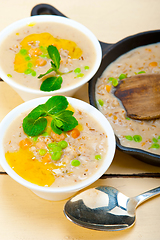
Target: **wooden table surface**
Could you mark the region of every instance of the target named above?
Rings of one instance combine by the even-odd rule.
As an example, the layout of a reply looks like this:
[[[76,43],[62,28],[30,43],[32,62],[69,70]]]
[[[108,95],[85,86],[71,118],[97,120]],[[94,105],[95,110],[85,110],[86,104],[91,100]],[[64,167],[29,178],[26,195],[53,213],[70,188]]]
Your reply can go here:
[[[148,240],[152,239],[156,240],[160,240],[160,197],[157,196],[138,207],[136,224],[131,228],[126,230],[115,232],[104,232],[86,229],[78,226],[67,220],[63,213],[63,208],[66,201],[59,201],[55,202],[44,200],[38,197],[29,190],[19,184],[9,177],[0,166],[0,239],[3,240],[88,240],[104,240],[108,239],[113,240]],[[160,29],[160,16],[159,12],[160,6],[160,0],[97,0],[58,0],[50,0],[42,2],[52,5],[67,16],[81,23],[90,29],[101,42],[114,43],[128,36],[139,32],[151,30]],[[152,188],[160,186],[160,167],[153,166],[142,162],[116,149],[116,153],[112,164],[106,173],[104,178],[97,181],[91,186],[108,185],[115,187],[128,196],[135,196]],[[0,17],[0,31],[13,22],[22,18],[30,16],[31,10],[35,5],[41,3],[37,0],[1,0]],[[24,101],[5,83],[0,81],[0,121],[12,109]],[[73,96],[88,102],[88,85],[86,84],[81,90]]]

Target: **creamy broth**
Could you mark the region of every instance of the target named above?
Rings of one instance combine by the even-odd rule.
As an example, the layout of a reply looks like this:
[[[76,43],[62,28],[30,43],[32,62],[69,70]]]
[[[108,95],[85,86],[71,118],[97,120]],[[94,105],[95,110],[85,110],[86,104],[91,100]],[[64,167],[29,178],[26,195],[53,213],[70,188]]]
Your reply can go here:
[[[50,60],[45,53],[47,43],[52,44],[52,40],[51,42],[49,38],[54,38],[54,42],[53,44],[61,48],[57,50],[59,50],[61,58],[61,61],[59,70],[64,73],[71,71],[73,72],[69,73],[62,76],[63,80],[61,88],[69,87],[71,85],[75,84],[83,79],[86,75],[90,73],[95,62],[95,50],[93,45],[91,41],[82,33],[76,29],[59,23],[45,22],[47,23],[35,23],[28,25],[10,34],[0,46],[0,55],[4,57],[0,57],[0,64],[5,73],[10,77],[16,82],[27,87],[39,90],[43,80],[47,78],[38,79],[39,75],[44,73],[51,68]],[[25,50],[22,44],[27,36],[30,40],[26,45],[28,49],[29,44],[33,49],[38,49],[38,53],[34,56],[33,60],[30,51],[22,51]],[[72,41],[72,53],[65,49],[65,46],[70,49],[69,41]],[[49,74],[48,73],[47,77],[55,76],[55,72],[53,72]],[[75,49],[79,50],[79,54],[75,55],[73,53]],[[59,43],[61,39],[63,43],[64,50]],[[36,40],[36,35],[29,38],[32,34],[37,34],[38,38]],[[78,68],[81,69],[77,72],[73,71]],[[44,34],[44,36],[39,37],[38,34]],[[22,55],[17,55],[21,51]],[[22,65],[22,61],[24,61],[23,67]],[[34,60],[37,61],[35,64]]]
[[[27,180],[38,185],[43,186],[59,187],[73,185],[86,179],[93,175],[100,167],[107,153],[108,143],[108,139],[101,126],[87,113],[77,109],[74,109],[74,117],[78,120],[79,124],[76,128],[79,132],[79,136],[75,136],[70,132],[65,133],[65,137],[61,136],[55,136],[52,132],[49,136],[40,135],[36,141],[33,137],[27,137],[23,130],[22,123],[25,114],[21,114],[11,125],[6,133],[4,141],[4,147],[6,154],[6,159],[11,158],[20,158],[17,163],[7,160],[10,166],[21,176]],[[62,149],[62,154],[60,160],[55,161],[49,156],[51,150],[48,144],[61,142],[62,140],[66,142],[68,146]],[[25,139],[27,139],[32,143],[26,151],[26,154],[22,151],[20,142]],[[43,155],[40,154],[41,149],[45,150]],[[26,162],[26,156],[29,156],[30,160]],[[22,169],[19,165],[17,169],[17,164],[22,164]],[[7,155],[11,153],[16,154],[14,155]],[[77,161],[73,165],[73,160]],[[42,178],[45,174],[45,179]],[[48,162],[48,155],[50,160]],[[19,155],[16,155],[17,151]]]
[[[116,84],[116,80],[120,81],[119,77],[122,73],[128,77],[132,76],[136,74],[147,74],[154,73],[152,74],[160,73],[160,43],[157,43],[137,48],[128,52],[120,57],[115,61],[109,65],[98,80],[96,86],[96,99],[99,110],[104,114],[109,121],[114,130],[115,133],[123,146],[142,149],[143,150],[157,154],[160,154],[160,119],[147,121],[134,120],[127,117],[126,112],[119,99],[115,97],[114,92],[116,86],[112,85]],[[113,83],[111,78],[116,78],[115,82]]]

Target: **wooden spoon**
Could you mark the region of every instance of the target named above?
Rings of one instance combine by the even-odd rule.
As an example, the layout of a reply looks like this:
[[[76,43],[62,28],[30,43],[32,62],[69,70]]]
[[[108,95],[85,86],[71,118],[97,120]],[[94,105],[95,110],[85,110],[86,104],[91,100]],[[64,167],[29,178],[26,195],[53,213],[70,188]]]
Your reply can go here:
[[[128,117],[135,119],[144,120],[150,120],[158,118],[160,118],[160,74],[141,74],[130,77],[129,77],[120,81],[115,92],[114,93],[116,97],[120,99],[123,105],[126,110]]]

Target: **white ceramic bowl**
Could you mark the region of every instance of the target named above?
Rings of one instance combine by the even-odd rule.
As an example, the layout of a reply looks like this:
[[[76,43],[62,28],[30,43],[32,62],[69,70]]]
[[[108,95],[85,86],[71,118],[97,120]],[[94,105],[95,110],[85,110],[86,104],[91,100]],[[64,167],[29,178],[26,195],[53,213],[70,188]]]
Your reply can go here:
[[[64,17],[49,15],[38,15],[40,16],[35,16],[26,18],[13,23],[0,32],[0,44],[13,32],[26,25],[35,22],[33,23],[40,22],[54,22],[61,23],[65,25],[70,26],[73,28],[77,29],[88,37],[93,44],[94,48],[95,48],[96,58],[94,65],[91,70],[89,74],[80,81],[77,83],[71,86],[65,88],[50,92],[44,92],[40,90],[34,90],[34,89],[23,86],[13,81],[12,78],[8,77],[7,75],[0,66],[0,77],[16,91],[21,97],[24,101],[30,100],[31,99],[45,96],[56,95],[73,96],[74,93],[83,85],[90,80],[97,71],[100,65],[102,57],[102,52],[101,47],[99,42],[95,36],[91,31],[81,24],[73,20]]]
[[[25,180],[21,177],[10,167],[5,158],[5,154],[3,144],[4,137],[8,128],[13,120],[17,118],[21,113],[28,111],[33,108],[34,108],[40,104],[45,103],[49,97],[44,97],[40,98],[37,98],[23,103],[14,109],[9,113],[5,117],[0,124],[0,163],[5,171],[16,181],[26,187],[32,190],[36,194],[41,197],[48,200],[53,200],[55,201],[65,199],[71,196],[80,190],[86,187],[94,182],[102,176],[106,171],[109,167],[113,159],[115,151],[115,138],[114,133],[111,126],[108,121],[101,112],[92,106],[87,103],[77,99],[69,97],[67,97],[68,102],[74,107],[86,112],[100,123],[104,131],[108,137],[108,150],[102,165],[101,166],[94,175],[83,181],[72,186],[56,188],[57,187],[44,187],[33,184]]]

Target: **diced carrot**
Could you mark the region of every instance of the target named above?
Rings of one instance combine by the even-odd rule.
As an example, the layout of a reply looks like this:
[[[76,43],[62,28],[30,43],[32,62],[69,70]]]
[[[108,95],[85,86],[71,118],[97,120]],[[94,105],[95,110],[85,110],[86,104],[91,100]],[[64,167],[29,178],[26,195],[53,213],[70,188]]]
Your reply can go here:
[[[111,89],[111,85],[106,85],[106,89],[108,93],[109,93]]]
[[[149,48],[144,49],[149,52],[153,51]]]
[[[74,129],[68,132],[69,133],[70,133],[73,138],[77,138],[80,134],[80,131],[76,128],[74,128]]]
[[[19,142],[19,144],[20,148],[24,149],[24,150],[31,146],[32,144],[32,142],[27,138],[24,139]]]
[[[156,67],[158,65],[157,62],[150,62],[149,65],[149,67]]]
[[[143,142],[142,141],[141,146],[143,146],[147,143],[145,142]]]
[[[117,116],[114,115],[114,120],[117,120]]]
[[[48,163],[51,162],[51,156],[48,152],[42,159],[43,164],[44,163]]]

